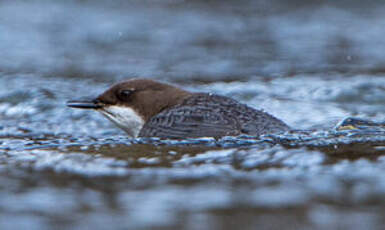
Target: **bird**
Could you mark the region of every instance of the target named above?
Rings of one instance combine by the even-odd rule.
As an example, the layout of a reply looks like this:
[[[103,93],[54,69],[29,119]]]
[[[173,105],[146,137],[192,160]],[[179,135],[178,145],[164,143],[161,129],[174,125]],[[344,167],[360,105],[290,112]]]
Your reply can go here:
[[[155,137],[167,139],[179,139],[209,137],[219,138],[226,136],[237,136],[241,135],[258,136],[289,131],[290,127],[279,119],[261,110],[255,109],[247,105],[228,97],[210,93],[191,92],[166,83],[160,82],[154,80],[141,78],[135,78],[126,80],[115,84],[98,96],[90,100],[73,100],[67,101],[67,106],[73,108],[96,110],[102,114],[126,132],[128,136],[132,138],[143,137]]]

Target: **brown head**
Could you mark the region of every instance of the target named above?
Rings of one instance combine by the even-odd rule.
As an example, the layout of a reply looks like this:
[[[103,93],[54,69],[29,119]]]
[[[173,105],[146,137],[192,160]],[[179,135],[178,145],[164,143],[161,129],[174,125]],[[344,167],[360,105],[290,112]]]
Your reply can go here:
[[[173,86],[147,79],[132,79],[115,84],[95,99],[86,101],[82,100],[75,100],[67,102],[67,106],[75,108],[94,109],[100,112],[127,132],[131,137],[136,137],[142,127],[149,119],[163,110],[179,104],[186,98],[191,95],[191,93]]]

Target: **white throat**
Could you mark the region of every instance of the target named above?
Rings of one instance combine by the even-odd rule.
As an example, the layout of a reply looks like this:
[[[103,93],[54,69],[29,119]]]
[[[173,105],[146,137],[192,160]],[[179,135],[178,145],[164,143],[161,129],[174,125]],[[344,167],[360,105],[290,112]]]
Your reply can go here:
[[[137,137],[144,124],[144,121],[142,117],[134,110],[132,108],[120,106],[107,106],[102,109],[98,110],[100,112],[119,127],[125,131],[129,136],[133,138]]]

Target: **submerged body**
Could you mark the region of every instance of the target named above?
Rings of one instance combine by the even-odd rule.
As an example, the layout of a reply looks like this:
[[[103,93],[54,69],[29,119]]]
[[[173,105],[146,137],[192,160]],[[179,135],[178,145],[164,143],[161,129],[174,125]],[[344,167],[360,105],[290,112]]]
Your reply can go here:
[[[192,93],[167,84],[145,79],[134,79],[119,83],[113,86],[94,100],[88,101],[69,101],[67,105],[71,107],[78,108],[94,109],[100,112],[122,129],[125,130],[130,137],[153,137],[182,139],[185,138],[235,136],[243,134],[255,136],[271,133],[283,132],[290,129],[285,123],[269,114],[260,110],[257,110],[230,98],[213,94],[201,93]]]

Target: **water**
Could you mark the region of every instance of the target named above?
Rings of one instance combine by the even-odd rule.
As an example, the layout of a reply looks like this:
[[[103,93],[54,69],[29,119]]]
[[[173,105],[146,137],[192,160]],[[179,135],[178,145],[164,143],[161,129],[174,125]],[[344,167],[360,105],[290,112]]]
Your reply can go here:
[[[37,0],[31,1],[1,1],[0,9],[0,229],[7,229],[250,229],[382,229],[385,223],[385,132],[380,123],[385,121],[384,34],[383,18],[384,6],[376,1],[363,2],[357,1],[289,1],[196,1],[75,1],[57,2]],[[217,140],[210,138],[186,140],[130,139],[101,115],[91,111],[69,109],[64,105],[67,100],[84,96],[96,96],[117,81],[136,76],[144,76],[173,83],[188,90],[210,92],[231,97],[277,116],[296,129],[308,129],[314,131],[265,136],[259,139],[248,137],[227,137]],[[379,122],[378,126],[357,130],[334,130],[337,123],[350,115]]]

